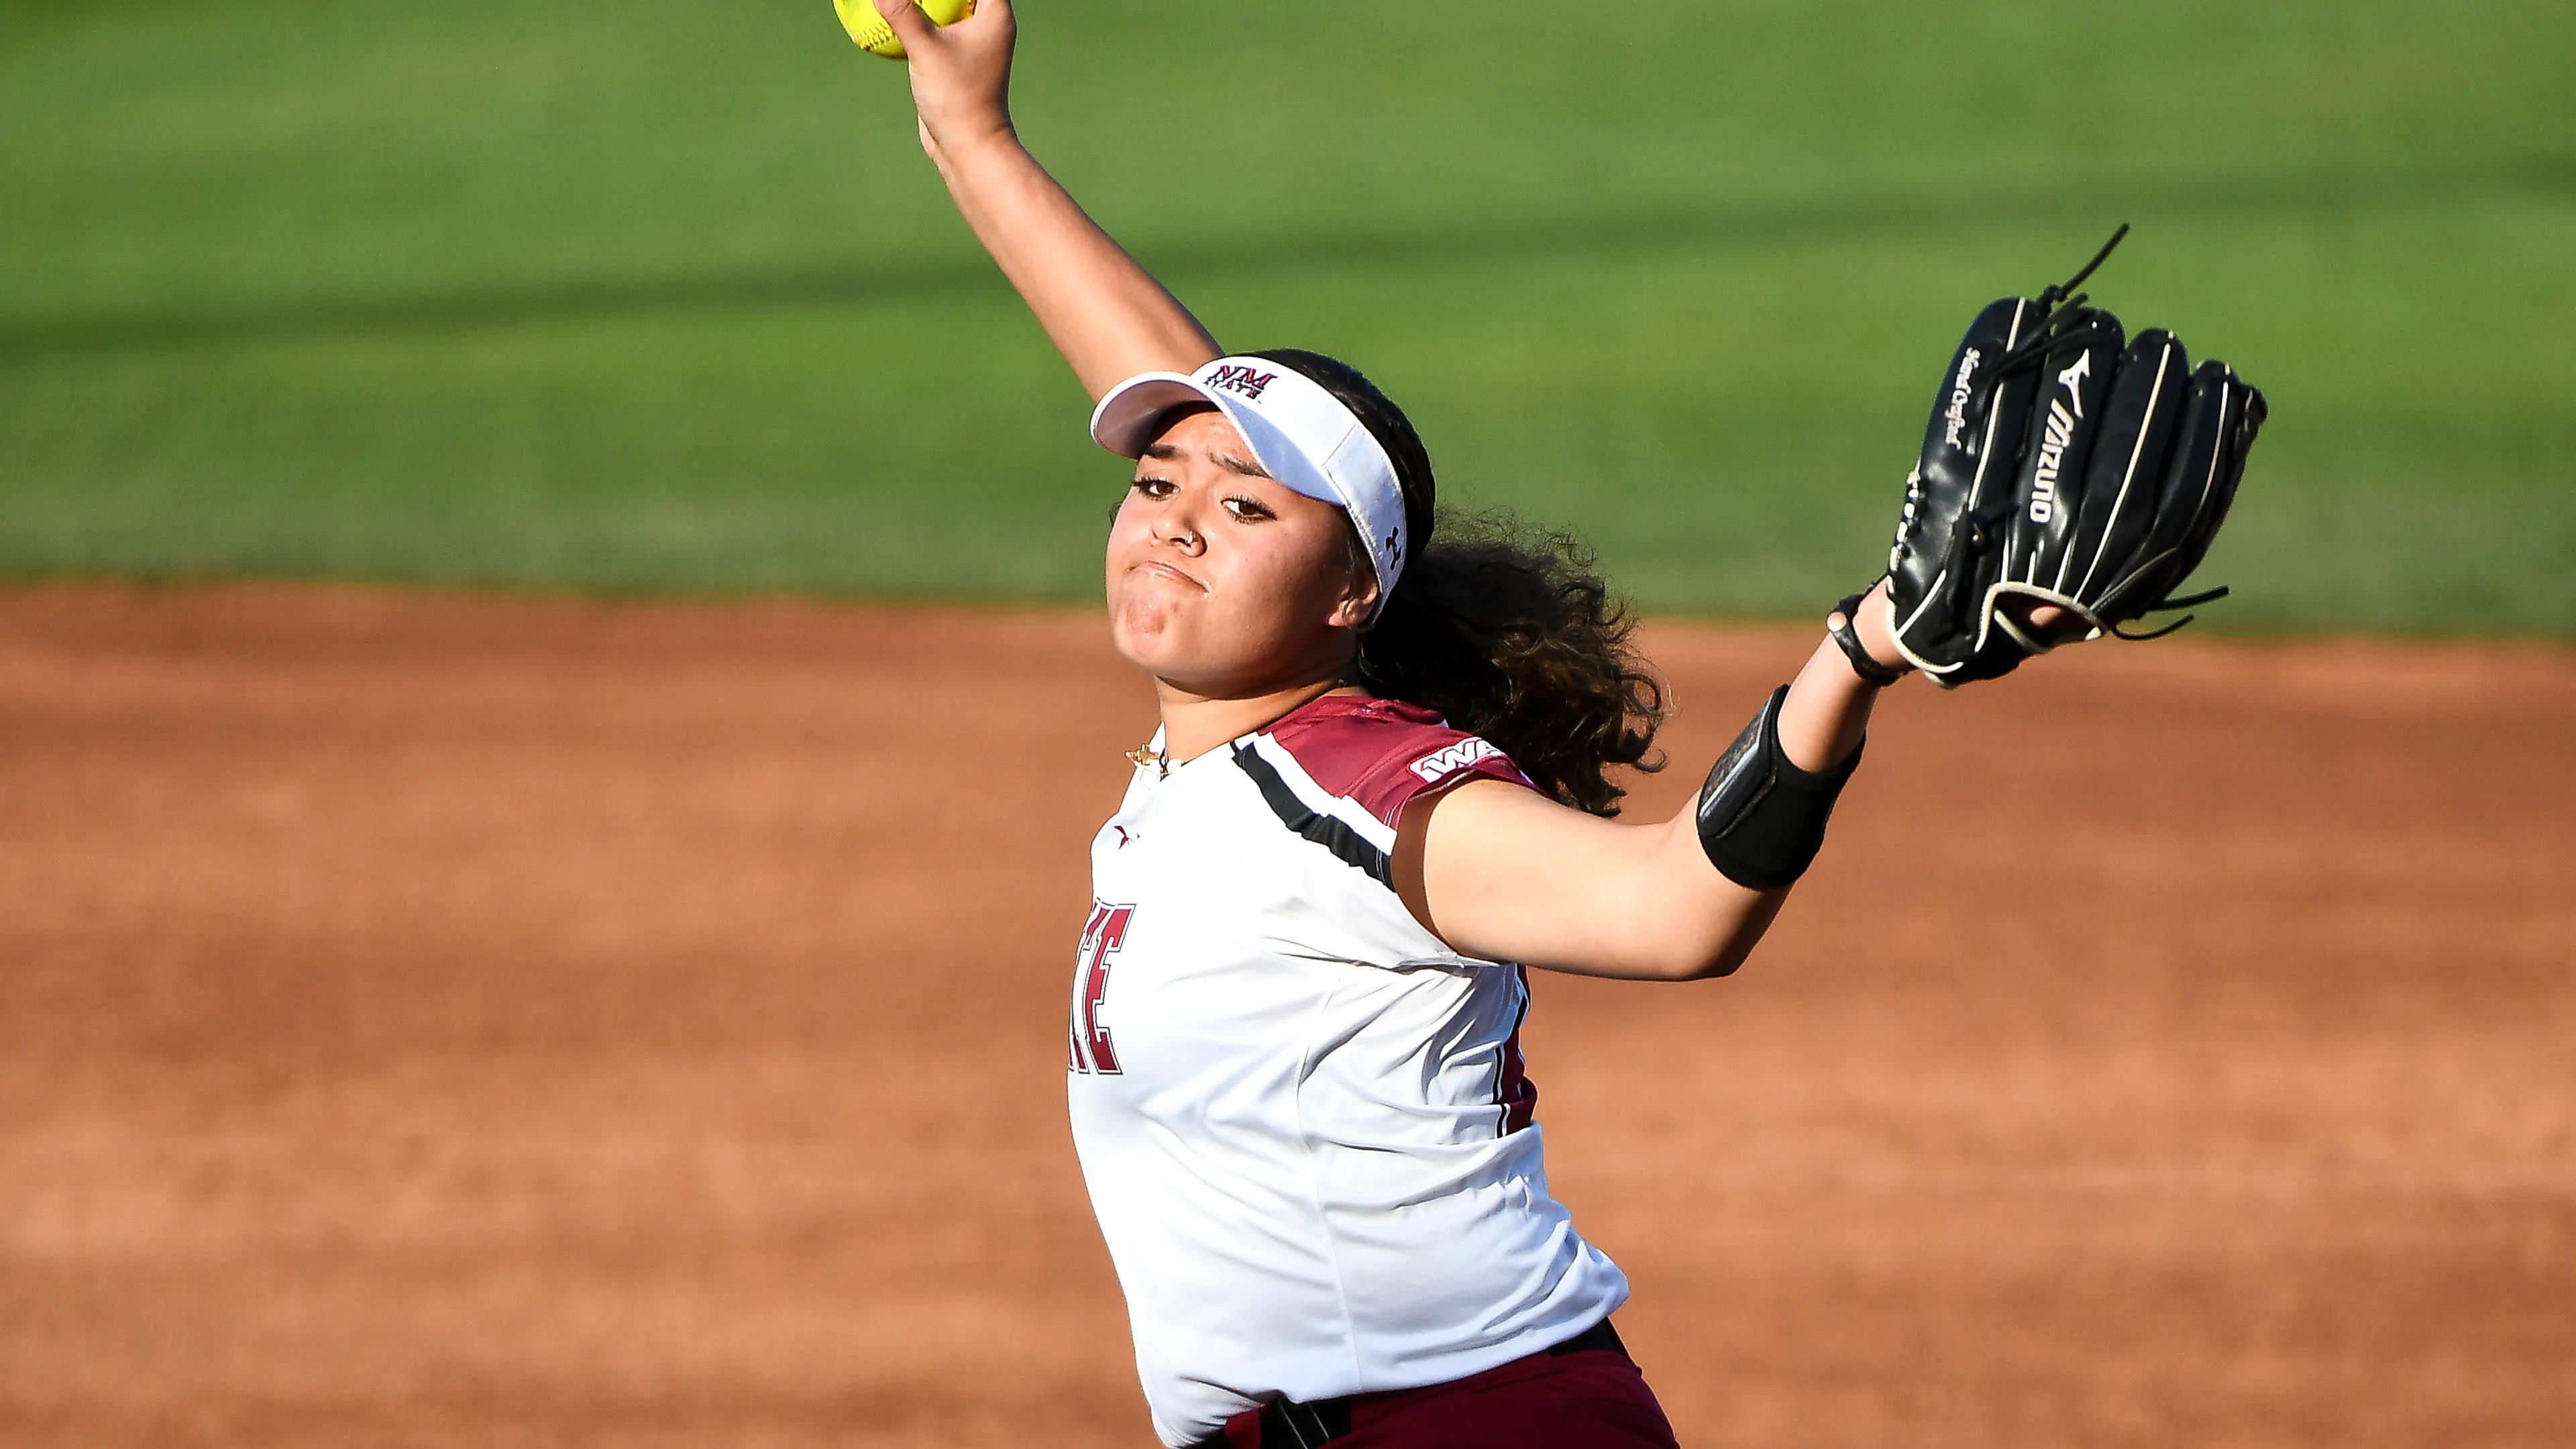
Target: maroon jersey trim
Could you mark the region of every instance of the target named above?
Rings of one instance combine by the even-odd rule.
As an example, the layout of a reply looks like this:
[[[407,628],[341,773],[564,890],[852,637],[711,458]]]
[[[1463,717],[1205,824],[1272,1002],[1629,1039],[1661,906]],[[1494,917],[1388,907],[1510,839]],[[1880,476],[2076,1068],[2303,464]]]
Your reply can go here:
[[[1404,702],[1360,696],[1326,695],[1300,707],[1264,730],[1325,792],[1352,800],[1389,828],[1398,827],[1405,807],[1426,793],[1445,790],[1472,778],[1495,778],[1535,789],[1529,778],[1498,749],[1476,736],[1450,728],[1436,711]]]

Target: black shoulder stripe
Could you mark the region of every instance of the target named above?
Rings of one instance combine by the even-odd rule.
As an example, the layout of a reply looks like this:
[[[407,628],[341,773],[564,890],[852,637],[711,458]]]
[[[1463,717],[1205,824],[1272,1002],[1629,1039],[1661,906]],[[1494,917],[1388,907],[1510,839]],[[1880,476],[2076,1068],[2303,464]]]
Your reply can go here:
[[[1264,799],[1283,824],[1302,837],[1324,847],[1348,865],[1359,869],[1393,889],[1391,859],[1341,820],[1313,811],[1296,795],[1272,765],[1251,747],[1234,746],[1233,760],[1253,781]]]

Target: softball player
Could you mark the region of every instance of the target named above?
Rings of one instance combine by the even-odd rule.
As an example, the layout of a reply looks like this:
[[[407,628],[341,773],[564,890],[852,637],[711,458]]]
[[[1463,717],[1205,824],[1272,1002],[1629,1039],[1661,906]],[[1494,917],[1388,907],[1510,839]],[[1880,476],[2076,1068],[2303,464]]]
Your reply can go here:
[[[1108,540],[1106,586],[1115,647],[1155,681],[1162,720],[1092,851],[1095,899],[1080,937],[1067,1041],[1072,1129],[1093,1203],[1128,1302],[1137,1361],[1156,1432],[1171,1447],[1672,1446],[1664,1414],[1609,1324],[1629,1286],[1550,1194],[1518,1032],[1529,1001],[1521,963],[1602,976],[1678,980],[1726,974],[1753,948],[1817,848],[1880,688],[1906,670],[1878,589],[1841,607],[1794,684],[1776,692],[1713,774],[1696,807],[1658,824],[1619,825],[1606,768],[1644,760],[1662,703],[1597,582],[1564,558],[1501,536],[1435,537],[1431,464],[1403,414],[1353,369],[1309,352],[1228,354],[1021,149],[1006,109],[1015,23],[1007,0],[936,31],[904,0],[880,1],[909,54],[922,140],[963,214],[1097,401],[1092,437],[1139,464]],[[1185,201],[1191,154],[1174,148],[1174,203]]]

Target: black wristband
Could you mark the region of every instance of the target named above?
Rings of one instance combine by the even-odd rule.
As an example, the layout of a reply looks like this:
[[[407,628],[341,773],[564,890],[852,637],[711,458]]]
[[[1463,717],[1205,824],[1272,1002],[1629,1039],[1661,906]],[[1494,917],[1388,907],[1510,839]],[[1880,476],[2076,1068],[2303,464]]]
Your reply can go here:
[[[1701,845],[1713,864],[1733,882],[1759,891],[1789,885],[1803,874],[1820,848],[1829,818],[1841,790],[1861,761],[1861,747],[1827,772],[1809,772],[1787,759],[1778,739],[1777,719],[1789,689],[1782,685],[1712,769],[1696,806]]]
[[[1841,626],[1829,629],[1829,635],[1845,654],[1857,676],[1867,683],[1882,688],[1898,683],[1911,665],[1889,666],[1881,663],[1868,653],[1856,633],[1857,609],[1866,596],[1865,592],[1846,597],[1835,609],[1845,620]]]

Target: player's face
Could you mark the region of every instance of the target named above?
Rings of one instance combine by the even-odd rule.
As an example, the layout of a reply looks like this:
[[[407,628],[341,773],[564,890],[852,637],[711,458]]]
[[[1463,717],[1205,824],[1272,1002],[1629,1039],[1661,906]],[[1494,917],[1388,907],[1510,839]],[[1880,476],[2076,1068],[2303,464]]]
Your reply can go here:
[[[1294,492],[1264,474],[1237,429],[1211,408],[1182,415],[1150,447],[1116,516],[1107,550],[1107,592],[1113,637],[1121,656],[1175,687],[1205,697],[1244,697],[1330,676],[1348,663],[1376,592],[1364,565],[1353,574],[1344,510]]]

